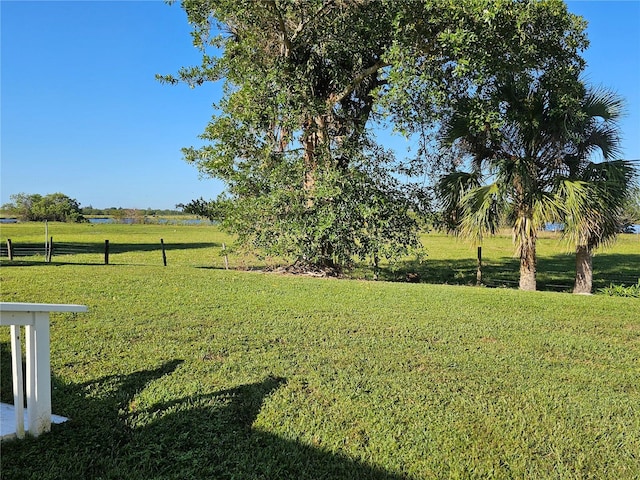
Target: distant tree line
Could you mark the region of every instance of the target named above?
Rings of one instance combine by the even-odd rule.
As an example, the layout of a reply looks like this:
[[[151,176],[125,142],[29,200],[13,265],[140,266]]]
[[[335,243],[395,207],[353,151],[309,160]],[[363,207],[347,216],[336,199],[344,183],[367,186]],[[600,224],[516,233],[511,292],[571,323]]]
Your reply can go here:
[[[49,221],[72,222],[82,222],[86,220],[82,212],[78,201],[62,193],[56,193],[44,195],[34,194],[18,193],[10,196],[11,202],[2,205],[2,211],[6,214],[24,221]]]
[[[82,207],[82,214],[89,216],[105,216],[117,218],[120,217],[124,217],[128,218],[132,216],[151,216],[174,215],[187,215],[188,213],[180,210],[166,209],[155,209],[151,208],[143,209],[133,209],[118,207],[111,207],[102,209],[100,208],[95,208],[90,205],[87,207]]]
[[[87,221],[87,216],[103,216],[113,218],[117,220],[132,219],[140,219],[142,224],[144,219],[149,216],[190,215],[187,211],[167,209],[134,209],[118,207],[113,207],[102,209],[95,208],[91,206],[82,207],[78,201],[62,193],[56,193],[44,195],[36,194],[18,193],[10,196],[11,202],[1,205],[2,215],[16,218],[22,221],[48,221],[71,222],[82,222]]]

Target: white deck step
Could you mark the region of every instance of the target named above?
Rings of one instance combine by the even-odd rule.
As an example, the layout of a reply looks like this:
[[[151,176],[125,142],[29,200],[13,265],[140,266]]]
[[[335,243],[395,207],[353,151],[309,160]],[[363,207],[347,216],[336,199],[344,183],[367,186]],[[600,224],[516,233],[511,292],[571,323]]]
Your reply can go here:
[[[2,403],[0,403],[0,440],[5,440],[14,438],[16,434],[15,415],[15,410],[13,405]],[[58,415],[51,415],[51,423],[57,423],[55,424],[63,423],[69,419]],[[24,411],[24,422],[26,431],[28,432],[27,408]]]

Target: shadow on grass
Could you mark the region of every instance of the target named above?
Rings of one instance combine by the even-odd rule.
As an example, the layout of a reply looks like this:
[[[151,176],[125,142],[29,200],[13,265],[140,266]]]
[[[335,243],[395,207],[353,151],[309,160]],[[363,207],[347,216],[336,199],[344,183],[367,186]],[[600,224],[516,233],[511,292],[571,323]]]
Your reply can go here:
[[[76,254],[104,254],[105,246],[104,242],[98,243],[86,243],[54,242],[53,255]],[[110,242],[109,247],[109,253],[147,252],[152,251],[160,251],[161,247],[160,238],[157,243],[120,243]],[[165,242],[164,245],[166,251],[177,250],[188,250],[215,247],[221,247],[221,243],[211,242],[169,243]],[[27,256],[37,254],[44,255],[44,247],[42,243],[20,243],[13,245],[14,256]],[[0,250],[3,256],[7,255],[6,247],[2,246]]]
[[[36,439],[15,440],[3,443],[1,462],[3,478],[40,479],[217,479],[375,479],[398,480],[403,478],[380,469],[263,431],[256,430],[252,426],[266,398],[285,383],[285,379],[269,377],[261,381],[206,395],[191,396],[145,409],[136,407],[135,395],[155,380],[171,373],[183,362],[174,360],[155,369],[103,378],[86,384],[72,385],[62,383],[54,378],[54,411],[72,418],[70,422],[52,426],[52,431]],[[7,386],[7,375],[3,373],[2,380],[3,394]],[[3,370],[8,346],[3,344]]]
[[[477,260],[472,258],[451,260],[432,260],[428,258],[421,262],[402,262],[393,268],[381,268],[380,279],[388,281],[418,281],[422,283],[464,285],[476,285]],[[594,272],[593,283],[594,291],[612,284],[630,286],[636,284],[640,276],[640,254],[619,254],[599,253],[594,256],[593,263]],[[568,253],[539,258],[537,268],[537,290],[548,291],[571,291],[575,280],[575,254]],[[501,257],[483,260],[482,273],[482,284],[491,287],[500,287],[517,288],[519,280],[519,259],[511,257]]]
[[[380,280],[393,281],[438,284],[463,285],[476,285],[477,279],[477,261],[474,259],[436,260],[427,259],[421,262],[402,262],[393,267],[382,268],[380,272]],[[482,284],[488,286],[503,287],[518,286],[518,260],[508,257],[483,261],[482,272]]]
[[[54,246],[51,265],[95,265],[104,263],[105,243],[80,243],[54,242]],[[42,243],[22,243],[14,246],[13,260],[8,260],[8,254],[5,247],[0,248],[1,263],[5,266],[28,266],[43,265],[45,261],[45,252]],[[138,252],[157,252],[160,257],[162,250],[162,246],[159,240],[158,243],[109,243],[110,263],[114,261],[113,255]],[[165,252],[212,248],[221,248],[223,244],[211,242],[209,243],[164,243]],[[82,262],[64,260],[73,255],[95,255],[95,262]]]

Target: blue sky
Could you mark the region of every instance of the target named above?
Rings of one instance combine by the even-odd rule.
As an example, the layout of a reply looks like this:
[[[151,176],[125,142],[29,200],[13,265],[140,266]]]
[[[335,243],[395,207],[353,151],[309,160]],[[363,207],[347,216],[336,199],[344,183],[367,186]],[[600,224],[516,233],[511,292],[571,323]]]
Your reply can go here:
[[[154,74],[175,73],[180,66],[199,64],[199,52],[192,46],[185,14],[178,5],[169,6],[160,1],[0,1],[1,34],[0,203],[7,203],[11,194],[23,192],[44,194],[62,192],[79,201],[84,207],[169,208],[197,197],[214,198],[224,187],[216,180],[199,178],[198,170],[182,161],[181,147],[200,144],[197,138],[213,114],[212,105],[220,96],[219,85],[210,84],[194,90],[184,86],[164,86],[155,80]],[[624,156],[628,159],[640,159],[640,0],[625,1],[569,1],[569,10],[588,19],[591,46],[584,56],[589,64],[586,74],[591,83],[612,88],[627,99],[627,115],[622,123]]]

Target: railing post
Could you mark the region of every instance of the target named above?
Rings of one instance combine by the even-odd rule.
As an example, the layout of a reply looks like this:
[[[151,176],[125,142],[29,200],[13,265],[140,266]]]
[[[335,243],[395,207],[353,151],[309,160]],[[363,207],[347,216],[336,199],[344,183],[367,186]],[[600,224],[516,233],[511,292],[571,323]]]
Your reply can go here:
[[[35,437],[51,430],[51,384],[50,335],[49,316],[50,312],[86,312],[88,307],[81,305],[70,305],[0,302],[0,326],[11,326],[12,363],[14,406],[16,417],[16,436],[23,438],[27,429],[29,434]],[[24,409],[22,365],[20,335],[20,327],[25,325],[26,363],[26,396],[28,424],[26,429],[24,423]]]
[[[34,319],[33,324],[25,327],[26,333],[27,381],[27,406],[30,435],[37,436],[50,430],[51,416],[51,381],[49,344],[50,340],[49,325],[49,312],[33,312]]]
[[[21,329],[21,325],[11,325],[11,344],[12,366],[12,373],[16,431],[16,435],[19,440],[25,437],[24,419],[24,384],[22,366],[22,352],[20,335]]]

